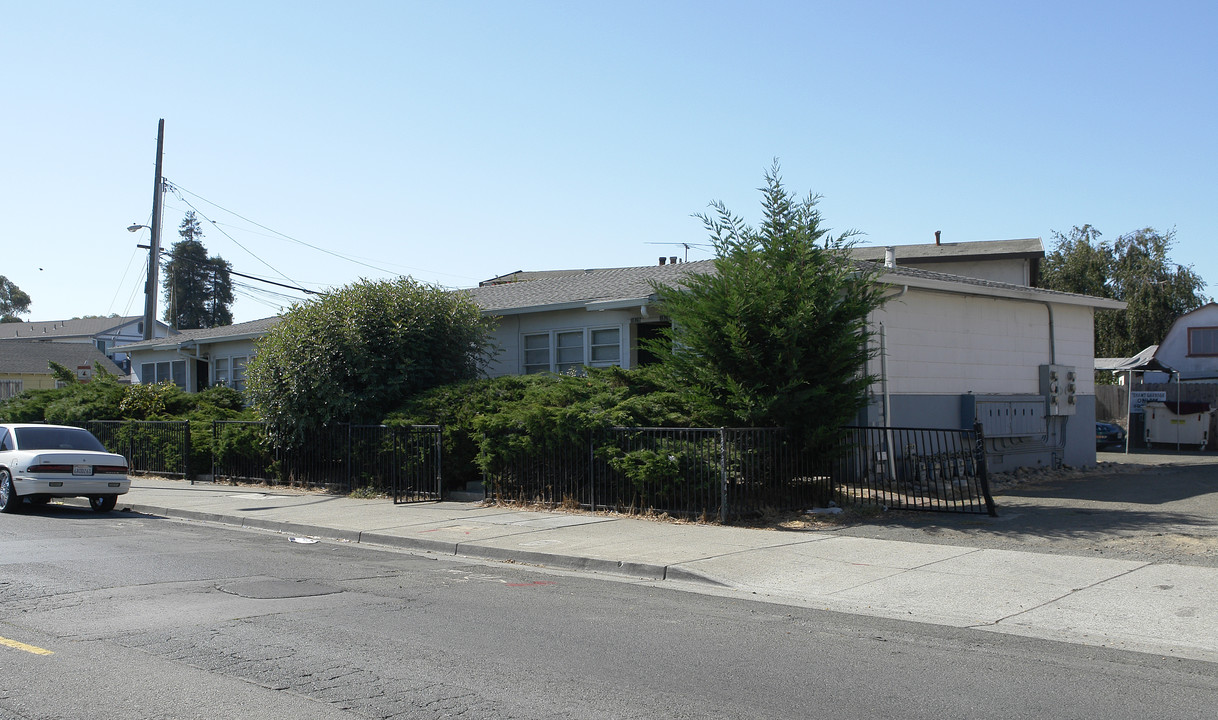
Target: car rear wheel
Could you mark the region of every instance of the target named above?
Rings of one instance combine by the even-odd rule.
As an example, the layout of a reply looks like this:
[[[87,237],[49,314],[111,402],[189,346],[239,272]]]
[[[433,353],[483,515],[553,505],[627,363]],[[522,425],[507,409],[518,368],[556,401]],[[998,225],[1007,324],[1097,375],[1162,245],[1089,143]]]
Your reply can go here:
[[[0,467],[0,512],[11,513],[17,512],[22,502],[22,498],[18,496],[13,486],[10,472],[6,469]]]
[[[90,505],[95,512],[109,512],[115,508],[117,501],[117,495],[103,495],[99,496],[93,496],[89,498]]]

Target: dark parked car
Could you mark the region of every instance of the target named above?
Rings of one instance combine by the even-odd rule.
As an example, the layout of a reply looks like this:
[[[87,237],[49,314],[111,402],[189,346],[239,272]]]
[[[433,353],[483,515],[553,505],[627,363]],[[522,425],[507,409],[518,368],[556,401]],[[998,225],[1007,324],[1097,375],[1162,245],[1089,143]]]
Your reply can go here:
[[[1126,431],[1118,425],[1104,422],[1096,422],[1096,444],[1097,450],[1116,447],[1123,448],[1126,440]]]

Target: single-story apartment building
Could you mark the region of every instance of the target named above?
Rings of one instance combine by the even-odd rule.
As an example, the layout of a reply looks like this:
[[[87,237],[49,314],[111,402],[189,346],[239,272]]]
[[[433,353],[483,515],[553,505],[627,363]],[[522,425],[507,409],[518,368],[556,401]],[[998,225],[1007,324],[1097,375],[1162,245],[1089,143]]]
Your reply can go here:
[[[196,392],[212,385],[225,385],[240,391],[245,390],[245,372],[249,359],[254,355],[254,343],[282,319],[276,316],[227,326],[179,331],[175,335],[130,344],[124,348],[132,357],[131,368],[132,382],[148,384],[169,381],[190,392]]]
[[[1002,471],[1024,466],[1095,465],[1094,310],[1124,308],[1123,302],[1034,288],[1043,247],[1036,241],[937,244],[925,251],[895,249],[882,254],[880,281],[887,287],[887,303],[871,315],[876,354],[866,370],[876,377],[869,406],[859,415],[859,424],[885,427],[970,428],[979,421],[986,432],[991,469]],[[714,262],[708,260],[637,267],[508,274],[466,291],[485,313],[500,319],[492,337],[499,351],[488,371],[491,376],[566,371],[586,366],[636,367],[650,362],[639,341],[659,334],[670,322],[661,315],[654,285],[678,286],[686,274],[714,272]],[[244,367],[258,339],[279,319],[269,318],[224,328],[183,332],[179,337],[130,345],[136,382],[174,381],[191,391],[220,382],[242,389]],[[921,258],[921,268],[901,265],[902,251],[907,258]],[[950,267],[973,276],[934,271],[927,267]]]

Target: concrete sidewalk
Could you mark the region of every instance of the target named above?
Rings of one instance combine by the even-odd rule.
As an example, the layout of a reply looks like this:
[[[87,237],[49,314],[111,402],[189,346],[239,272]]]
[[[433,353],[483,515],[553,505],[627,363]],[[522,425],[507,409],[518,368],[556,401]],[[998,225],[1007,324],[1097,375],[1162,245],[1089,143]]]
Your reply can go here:
[[[721,526],[671,523],[604,515],[537,512],[452,502],[396,505],[389,501],[142,478],[135,478],[130,493],[120,498],[119,509],[178,519],[213,522],[317,538],[392,547],[416,552],[523,563],[558,569],[604,573],[646,581],[678,584],[686,589],[842,612],[975,629],[1214,662],[1218,661],[1218,570],[1212,568],[869,539],[828,532],[780,532]]]

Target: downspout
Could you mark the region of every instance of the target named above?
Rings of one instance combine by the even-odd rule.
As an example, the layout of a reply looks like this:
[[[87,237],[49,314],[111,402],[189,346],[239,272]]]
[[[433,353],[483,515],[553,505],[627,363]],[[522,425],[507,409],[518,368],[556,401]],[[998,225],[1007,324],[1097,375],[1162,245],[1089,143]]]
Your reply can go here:
[[[886,338],[886,329],[883,322],[879,322],[880,356],[881,386],[886,446],[886,459],[888,468],[889,478],[896,479],[891,418],[891,398],[888,379]],[[884,297],[884,302],[902,297],[908,292],[908,285],[904,285],[896,294]],[[886,255],[886,265],[892,267],[893,258],[892,248],[888,248]]]
[[[1056,365],[1055,330],[1055,321],[1052,303],[1048,302],[1043,302],[1048,312],[1049,346],[1049,363]]]
[[[1044,302],[1048,315],[1048,321],[1049,365],[1056,365],[1055,318],[1052,302]],[[1060,422],[1060,429],[1061,433],[1060,446],[1062,453],[1063,464],[1067,442],[1066,431],[1069,416],[1062,414]],[[1048,430],[1051,418],[1046,416],[1046,445],[1049,438]],[[1055,469],[1057,465],[1056,451],[1051,457],[1051,464]],[[1053,447],[1057,447],[1056,442]]]

